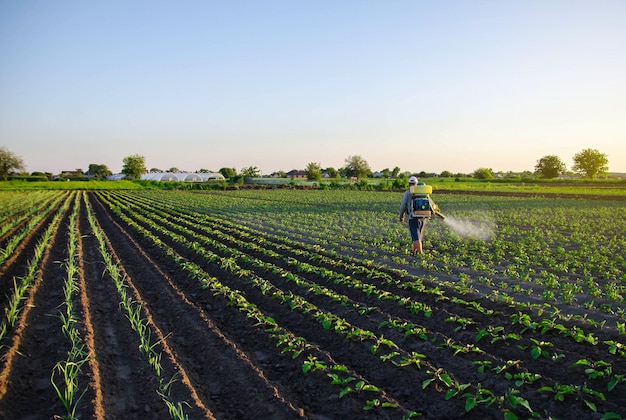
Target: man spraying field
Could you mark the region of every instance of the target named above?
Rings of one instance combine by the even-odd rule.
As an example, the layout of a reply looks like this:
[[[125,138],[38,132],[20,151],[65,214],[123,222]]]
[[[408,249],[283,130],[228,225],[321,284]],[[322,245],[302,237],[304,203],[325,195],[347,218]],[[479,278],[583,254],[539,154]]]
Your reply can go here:
[[[432,187],[418,182],[418,178],[412,175],[409,179],[409,188],[405,191],[400,208],[399,221],[404,222],[405,215],[408,216],[408,225],[412,241],[412,254],[423,254],[422,240],[426,224],[433,214],[445,220],[445,216],[439,211],[439,207],[433,202],[429,195],[432,191]]]

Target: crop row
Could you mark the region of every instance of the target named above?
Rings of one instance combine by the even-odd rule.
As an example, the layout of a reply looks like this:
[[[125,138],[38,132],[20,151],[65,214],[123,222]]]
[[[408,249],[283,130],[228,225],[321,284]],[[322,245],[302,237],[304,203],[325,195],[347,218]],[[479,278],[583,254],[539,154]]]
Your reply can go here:
[[[618,418],[625,414],[622,402],[626,397],[626,352],[622,294],[623,257],[607,254],[621,244],[620,209],[601,202],[589,204],[589,211],[574,201],[558,201],[563,210],[544,200],[481,200],[454,196],[437,202],[446,205],[449,218],[473,220],[473,227],[493,228],[487,240],[456,235],[449,226],[433,221],[427,229],[429,253],[414,260],[406,255],[407,232],[397,222],[394,194],[369,194],[267,191],[214,192],[209,194],[152,191],[130,192],[1,194],[0,246],[6,258],[0,263],[0,286],[5,297],[0,341],[4,365],[0,381],[0,414],[18,400],[17,391],[33,372],[25,367],[23,354],[39,354],[35,342],[58,343],[41,371],[57,395],[57,403],[44,413],[71,418],[104,403],[97,372],[103,352],[103,334],[111,328],[90,325],[112,306],[124,314],[115,331],[128,330],[152,378],[151,387],[174,419],[202,411],[209,419],[220,386],[213,375],[195,373],[192,385],[184,370],[227,359],[212,352],[203,355],[185,354],[179,343],[191,343],[193,333],[211,326],[205,305],[223,329],[229,329],[238,311],[237,329],[226,332],[240,342],[231,348],[248,348],[243,358],[261,378],[272,375],[274,395],[285,403],[286,389],[297,389],[303,399],[286,405],[297,411],[323,394],[304,391],[329,387],[342,404],[361,407],[360,417],[459,416],[463,411],[475,416],[515,418],[579,417]],[[132,278],[125,273],[140,257],[176,275],[175,281],[137,269]],[[583,215],[597,214],[607,225],[594,232],[569,217],[578,210]],[[586,234],[597,247],[603,240],[609,245],[598,252],[581,245]],[[188,329],[189,315],[206,319]],[[270,341],[277,351],[256,347]],[[559,301],[549,299],[549,291],[558,292]],[[568,257],[578,259],[569,269]],[[607,223],[611,211],[618,219]],[[32,340],[43,329],[47,335]],[[172,344],[183,354],[172,354]],[[176,384],[180,373],[184,386]]]
[[[34,417],[49,417],[71,419],[83,417],[90,413],[95,417],[104,416],[101,384],[98,372],[101,354],[94,344],[93,307],[104,303],[92,301],[87,289],[99,288],[102,281],[113,281],[119,294],[119,303],[113,302],[113,308],[119,306],[126,316],[128,329],[135,331],[138,346],[157,379],[158,387],[152,391],[159,395],[172,418],[187,418],[184,409],[186,402],[172,400],[169,389],[177,379],[169,369],[169,377],[162,368],[161,335],[157,341],[152,337],[153,326],[146,320],[144,308],[129,291],[131,286],[112,254],[105,235],[95,219],[85,192],[50,194],[33,202],[40,206],[33,210],[13,205],[14,212],[5,214],[6,220],[15,219],[15,214],[29,214],[30,218],[20,222],[24,227],[10,230],[6,243],[17,243],[18,255],[11,255],[11,261],[0,264],[2,287],[7,291],[0,331],[2,365],[0,375],[0,413],[3,418]],[[97,238],[101,260],[88,261],[90,265],[104,265],[106,276],[99,272],[95,277],[85,278],[84,238],[93,235]],[[11,275],[21,271],[20,259],[29,256],[23,275]],[[80,214],[85,214],[89,227],[79,225]],[[25,226],[30,230],[24,235]],[[10,239],[19,236],[19,241]]]
[[[204,287],[216,295],[226,297],[229,303],[245,314],[256,326],[261,327],[274,339],[277,347],[293,358],[304,358],[302,369],[304,373],[322,371],[328,372],[330,384],[339,386],[341,390],[339,395],[343,396],[351,392],[363,393],[370,393],[373,398],[366,401],[365,409],[383,408],[390,409],[398,409],[408,417],[412,417],[415,413],[405,408],[399,407],[398,403],[385,397],[375,385],[367,382],[363,376],[343,365],[335,362],[333,357],[316,345],[310,343],[303,337],[295,334],[288,329],[281,326],[279,322],[259,309],[258,305],[250,302],[243,293],[224,284],[216,277],[208,273],[197,264],[191,261],[180,254],[172,247],[167,244],[169,238],[162,238],[154,234],[159,231],[157,223],[147,221],[145,226],[137,222],[143,220],[139,214],[128,210],[132,203],[118,201],[108,197],[103,199],[123,220],[166,252],[168,256],[176,261],[180,268],[184,270],[193,278],[202,283]],[[256,277],[256,281],[263,281],[262,277]],[[208,250],[205,256],[211,256]],[[228,260],[224,263],[228,267]]]
[[[114,283],[119,296],[119,304],[129,321],[132,329],[136,332],[139,342],[139,349],[157,377],[159,386],[157,392],[168,407],[171,418],[176,419],[182,419],[186,418],[183,401],[174,401],[170,396],[170,387],[176,379],[174,377],[166,378],[162,369],[162,353],[158,348],[160,341],[152,339],[151,326],[144,314],[144,309],[140,303],[134,300],[128,291],[128,285],[121,269],[109,251],[103,231],[96,222],[87,199],[85,198],[86,209],[91,230],[98,242],[100,254],[104,263],[106,272]]]
[[[181,208],[214,215],[233,222],[305,242],[314,243],[363,260],[379,261],[387,265],[409,267],[433,273],[442,280],[441,272],[451,278],[450,285],[460,284],[504,303],[538,302],[575,315],[582,308],[596,320],[625,318],[624,282],[626,265],[622,250],[626,240],[625,210],[621,203],[608,201],[444,195],[435,198],[454,225],[436,221],[427,226],[425,245],[426,253],[417,259],[407,258],[408,250],[407,232],[397,221],[398,193],[381,193],[321,192],[240,191],[205,194],[167,194],[156,192],[141,192],[145,196],[171,203]]]
[[[13,230],[13,238],[20,238],[17,242],[21,247],[32,241],[30,228],[36,232],[35,226],[47,224],[34,247],[33,254],[28,262],[25,275],[20,278],[12,277],[13,286],[4,307],[6,317],[3,323],[1,338],[3,342],[3,365],[0,383],[0,401],[12,388],[11,378],[21,374],[15,366],[23,355],[22,350],[32,314],[36,309],[37,295],[41,293],[44,283],[42,268],[46,263],[47,257],[56,241],[60,240],[60,226],[63,219],[69,219],[68,242],[64,267],[65,276],[62,285],[64,299],[57,307],[62,308],[56,315],[61,322],[56,333],[66,338],[66,357],[62,360],[58,360],[48,373],[49,380],[64,408],[63,418],[74,418],[76,407],[81,395],[79,391],[78,380],[82,366],[88,359],[77,325],[78,315],[74,305],[75,299],[77,266],[76,259],[77,239],[75,225],[78,209],[77,204],[80,196],[74,194],[66,195],[57,194],[52,200],[52,207],[46,206],[40,202],[42,208],[28,212],[37,223],[23,222],[29,231],[24,235],[24,228]],[[11,238],[6,243],[13,243]]]
[[[306,272],[328,278],[335,284],[361,290],[364,295],[376,297],[372,302],[390,300],[404,306],[425,308],[405,296],[401,297],[388,291],[379,291],[375,285],[363,286],[363,280],[347,281],[346,275],[298,261],[293,257],[283,258],[275,252],[264,252],[269,259],[282,260],[282,266],[253,258],[252,253],[262,254],[268,243],[246,247],[245,239],[228,238],[228,233],[215,234],[223,225],[230,225],[219,219],[203,218],[197,214],[181,214],[173,210],[164,214],[162,203],[146,202],[142,210],[136,197],[130,199],[119,194],[111,207],[117,209],[126,208],[126,221],[136,223],[141,220],[143,233],[152,235],[157,231],[162,237],[154,237],[156,244],[166,240],[182,243],[201,255],[209,262],[229,270],[241,278],[248,278],[265,293],[306,315],[312,314],[328,330],[347,336],[364,334],[372,341],[367,344],[371,352],[376,356],[381,343],[389,348],[389,352],[377,355],[384,361],[397,365],[416,358],[415,353],[403,352],[395,342],[383,338],[370,330],[354,327],[345,318],[323,311],[303,297],[309,293],[325,296],[328,300],[350,306],[356,313],[365,314],[372,305],[355,302],[326,288],[320,287],[316,282],[303,279],[297,273]],[[456,309],[444,319],[455,326],[455,332],[477,325],[475,343],[461,343],[438,332],[420,334],[425,341],[433,343],[433,347],[451,351],[453,355],[473,353],[485,354],[476,344],[487,336],[493,343],[504,338],[516,341],[526,333],[536,334],[540,325],[543,332],[558,332],[577,343],[585,343],[592,346],[598,344],[598,339],[575,328],[566,327],[552,319],[552,324],[533,321],[530,315],[519,312],[511,315],[511,324],[518,332],[507,332],[504,327],[492,328],[480,325],[470,317],[456,314]],[[480,402],[486,405],[496,402],[511,401],[528,402],[524,398],[508,391],[498,395],[478,384],[464,383],[452,379],[447,385],[447,398],[459,395],[465,396],[468,407]],[[550,392],[561,397],[563,388],[567,387],[585,401],[591,409],[596,409],[595,400],[601,401],[605,398],[602,392],[592,389],[584,383],[565,385],[545,379],[533,388],[537,392]],[[551,357],[556,361],[566,357],[563,353],[551,353],[552,342],[533,336],[525,338],[515,347],[528,352],[531,360]],[[504,374],[518,386],[527,386],[537,381],[542,375],[523,368],[518,361],[510,360],[504,364],[519,367],[521,372]],[[423,283],[421,293],[428,295],[438,295],[434,302],[445,301],[489,315],[495,313],[457,297],[451,299],[441,295],[436,288],[424,290]],[[399,328],[405,334],[410,331],[429,331],[415,322],[387,316],[381,326]],[[265,279],[272,274],[293,282],[304,291],[297,294],[292,290],[284,291],[284,286]],[[491,370],[501,375],[506,370],[487,358],[469,361],[478,366],[477,373],[484,373],[486,366],[496,364]],[[361,266],[374,280],[387,279],[388,284],[395,283],[388,274],[373,267]],[[610,391],[623,379],[623,375],[612,370],[608,378]],[[594,366],[603,366],[602,361],[579,358],[575,366],[587,363]],[[411,283],[415,288],[416,278],[394,286],[405,292]],[[449,375],[440,367],[430,363],[428,372]],[[241,266],[253,266],[255,273]],[[429,363],[425,356],[418,364]],[[428,386],[431,382],[424,378],[422,383]],[[191,226],[200,226],[195,234]],[[290,266],[295,267],[295,272],[287,270]],[[468,386],[475,391],[466,393]],[[210,240],[209,236],[216,236],[216,240]],[[568,359],[577,356],[572,352]],[[281,250],[284,245],[275,245]],[[222,255],[214,254],[217,249]],[[358,341],[368,341],[361,337]],[[427,309],[424,314],[433,312]],[[247,247],[249,252],[242,253]]]
[[[252,242],[258,242],[265,247],[274,247],[279,253],[289,249],[294,255],[305,254],[317,263],[323,262],[335,269],[341,269],[348,272],[360,272],[367,273],[371,276],[376,272],[376,278],[383,281],[388,281],[391,276],[387,272],[401,276],[406,274],[406,270],[387,270],[383,272],[376,267],[382,267],[378,264],[373,264],[371,260],[363,260],[342,256],[336,252],[323,249],[318,245],[309,245],[305,242],[295,241],[287,236],[277,235],[270,235],[250,229],[247,230],[235,224],[231,227],[220,218],[212,217],[213,223],[228,231],[247,236],[247,240],[236,245],[245,247]],[[589,319],[574,316],[575,320],[587,321],[588,327],[584,329],[575,326],[566,327],[561,323],[572,319],[572,316],[564,315],[559,310],[548,305],[524,304],[513,302],[515,308],[523,309],[527,308],[534,309],[539,319],[533,320],[529,315],[519,316],[516,310],[513,315],[524,320],[525,328],[537,328],[544,333],[552,330],[570,337],[577,342],[583,341],[598,342],[597,338],[594,338],[593,331],[602,329],[606,327],[605,323],[597,323]],[[421,292],[425,290],[424,282],[444,286],[450,283],[438,281],[432,276],[428,279],[413,276],[401,288],[411,289],[415,292]],[[461,274],[458,281],[452,285],[452,289],[461,295],[471,297],[471,289],[463,287],[465,280],[470,276]],[[618,322],[615,327],[620,333],[624,334],[624,324]],[[476,300],[472,299],[470,303],[465,303],[480,311]],[[442,294],[438,287],[431,287],[429,293]],[[455,302],[463,302],[462,298],[456,297]],[[272,245],[276,243],[283,243],[287,246]],[[270,238],[269,242],[263,239]],[[323,272],[321,276],[327,276]]]
[[[24,301],[27,293],[36,281],[37,271],[39,267],[45,251],[50,245],[50,241],[61,219],[68,209],[69,205],[69,197],[66,197],[62,205],[58,205],[62,197],[58,197],[47,210],[42,211],[32,218],[37,221],[34,223],[27,222],[26,227],[14,233],[10,238],[6,239],[2,262],[6,261],[26,238],[33,227],[47,217],[52,209],[56,208],[57,210],[44,232],[37,242],[33,257],[28,261],[25,275],[20,278],[12,278],[13,288],[7,293],[8,299],[4,307],[5,318],[3,320],[0,329],[0,342],[5,338],[8,329],[14,327],[24,307]],[[9,286],[5,284],[3,288]]]

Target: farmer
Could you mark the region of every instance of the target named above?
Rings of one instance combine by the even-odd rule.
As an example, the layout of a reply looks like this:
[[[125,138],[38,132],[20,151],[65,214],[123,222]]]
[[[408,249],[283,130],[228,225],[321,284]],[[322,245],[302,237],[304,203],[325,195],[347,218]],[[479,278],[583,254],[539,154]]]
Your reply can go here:
[[[408,225],[412,241],[412,254],[423,254],[422,244],[422,240],[426,223],[428,218],[426,217],[413,217],[410,211],[409,207],[412,195],[410,190],[412,186],[416,186],[418,182],[418,178],[412,175],[409,179],[409,187],[404,193],[400,209],[399,220],[403,224],[405,215],[408,215]]]

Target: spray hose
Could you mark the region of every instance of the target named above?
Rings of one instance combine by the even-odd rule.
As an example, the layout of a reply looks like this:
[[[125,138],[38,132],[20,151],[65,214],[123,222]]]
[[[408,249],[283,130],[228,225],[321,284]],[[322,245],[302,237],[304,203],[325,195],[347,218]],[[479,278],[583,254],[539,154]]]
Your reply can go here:
[[[434,215],[444,220],[446,217],[440,210],[438,205],[431,200],[431,210],[433,214]]]
[[[446,216],[438,210],[434,210],[433,213],[436,216],[442,219],[443,221],[446,217]]]

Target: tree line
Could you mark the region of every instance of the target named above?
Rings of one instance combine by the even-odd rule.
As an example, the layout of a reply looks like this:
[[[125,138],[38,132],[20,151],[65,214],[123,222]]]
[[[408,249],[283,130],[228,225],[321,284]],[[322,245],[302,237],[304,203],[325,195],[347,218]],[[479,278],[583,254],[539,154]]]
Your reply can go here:
[[[319,181],[324,177],[333,178],[353,178],[360,179],[370,177],[374,175],[367,161],[361,155],[351,155],[346,158],[343,167],[336,169],[331,167],[323,168],[319,162],[309,162],[303,172],[308,180]],[[572,172],[590,179],[606,175],[608,171],[608,156],[595,149],[587,148],[574,155],[573,160]],[[24,175],[25,167],[23,159],[5,147],[0,147],[0,180],[7,180],[10,175]],[[555,178],[567,172],[567,167],[557,155],[546,155],[537,161],[534,174],[545,179]],[[143,173],[147,172],[145,156],[136,154],[124,157],[122,172],[128,179],[139,179]],[[76,177],[87,177],[99,179],[104,179],[112,173],[105,164],[90,164],[86,173],[80,169],[64,175],[69,178]],[[239,172],[234,168],[221,168],[218,172],[228,179],[239,177],[244,178],[252,178],[261,176],[261,171],[255,166],[243,167]],[[386,168],[378,172],[379,177],[390,178],[397,178],[406,176],[409,172],[402,172],[398,166],[392,169]],[[477,168],[470,176],[479,179],[489,179],[494,178],[495,174],[491,168]],[[437,175],[443,177],[461,176],[469,176],[464,174],[454,174],[449,171],[444,171]],[[44,176],[51,179],[53,174],[34,172],[30,176]],[[285,177],[287,173],[281,172],[275,172],[276,176]],[[178,172],[178,168],[173,167],[165,172]],[[157,168],[152,168],[149,172],[164,172]],[[432,175],[421,172],[418,176],[425,177]],[[196,172],[213,172],[206,169],[202,169]]]

